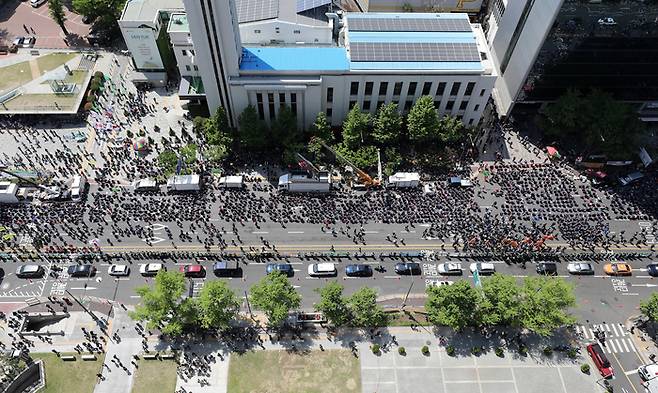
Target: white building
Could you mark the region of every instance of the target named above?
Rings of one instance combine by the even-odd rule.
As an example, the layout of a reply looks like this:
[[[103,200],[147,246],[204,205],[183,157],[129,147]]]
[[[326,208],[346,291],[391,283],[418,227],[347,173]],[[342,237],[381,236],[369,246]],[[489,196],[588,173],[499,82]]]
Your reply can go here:
[[[238,115],[249,105],[254,106],[263,120],[270,122],[284,104],[296,113],[300,127],[308,127],[320,111],[326,112],[332,124],[339,125],[351,107],[357,105],[364,111],[375,112],[378,105],[395,101],[402,112],[407,112],[420,95],[432,95],[440,115],[458,116],[467,125],[477,125],[495,82],[496,75],[483,32],[479,25],[470,23],[466,14],[417,13],[409,14],[367,13],[325,14],[311,9],[291,13],[296,2],[291,0],[184,0],[197,58],[201,74],[209,109],[213,111],[219,106],[226,108],[233,126],[237,125]]]
[[[14,204],[19,202],[17,195],[18,189],[17,185],[8,181],[0,181],[0,204]]]

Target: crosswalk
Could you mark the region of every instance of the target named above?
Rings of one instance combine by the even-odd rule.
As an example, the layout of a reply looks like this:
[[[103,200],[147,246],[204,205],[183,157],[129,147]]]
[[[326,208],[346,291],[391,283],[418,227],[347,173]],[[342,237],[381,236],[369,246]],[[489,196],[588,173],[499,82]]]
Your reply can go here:
[[[580,325],[576,326],[576,331],[583,336],[583,338],[589,341],[593,341],[597,340],[594,335],[594,332],[599,329],[605,332],[605,345],[601,345],[605,353],[627,353],[636,351],[629,333],[623,325],[619,324],[609,324],[596,324],[589,326],[584,326]]]

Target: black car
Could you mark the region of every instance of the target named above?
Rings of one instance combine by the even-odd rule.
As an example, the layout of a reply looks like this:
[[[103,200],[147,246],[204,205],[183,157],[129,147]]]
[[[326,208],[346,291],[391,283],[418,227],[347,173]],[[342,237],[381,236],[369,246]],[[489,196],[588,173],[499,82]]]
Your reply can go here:
[[[647,271],[650,276],[654,277],[658,277],[658,263],[653,263],[648,265],[647,266]]]
[[[422,270],[419,263],[411,262],[402,262],[400,263],[396,263],[395,268],[395,273],[402,275],[418,275],[422,274]]]
[[[556,263],[552,262],[539,262],[541,263],[537,263],[536,268],[537,273],[543,275],[548,275],[553,276],[557,275],[557,267]]]
[[[68,272],[69,276],[74,277],[88,277],[93,276],[96,272],[96,267],[89,265],[72,265],[68,267]]]
[[[288,277],[293,277],[294,275],[294,271],[292,267],[292,265],[285,263],[269,263],[266,267],[266,274],[270,274],[276,271],[280,272]]]
[[[373,271],[370,265],[362,264],[354,264],[345,266],[345,275],[352,277],[369,277],[373,275]]]

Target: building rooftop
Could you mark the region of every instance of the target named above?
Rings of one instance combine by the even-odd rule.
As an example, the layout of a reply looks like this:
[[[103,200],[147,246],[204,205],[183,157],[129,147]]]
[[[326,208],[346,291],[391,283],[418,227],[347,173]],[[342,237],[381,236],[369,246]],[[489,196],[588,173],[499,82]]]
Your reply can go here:
[[[238,22],[242,24],[274,19],[303,25],[322,26],[329,24],[323,10],[319,8],[306,10],[301,13],[297,13],[297,0],[235,0],[238,17]],[[321,7],[328,8],[327,4]]]
[[[185,13],[176,13],[171,15],[171,17],[167,31],[170,32],[183,32],[190,33],[189,26],[187,16]]]
[[[159,10],[184,10],[183,0],[128,0],[121,16],[121,20],[128,21],[143,21],[148,22],[153,21],[156,19]]]
[[[240,66],[241,71],[325,71],[345,71],[349,70],[349,63],[345,48],[341,47],[308,47],[304,46],[292,47],[264,46],[266,47],[242,47],[242,60]]]
[[[351,70],[449,70],[480,71],[484,69],[477,43],[477,38],[466,14],[440,13],[347,13],[345,18],[346,24],[346,42]]]

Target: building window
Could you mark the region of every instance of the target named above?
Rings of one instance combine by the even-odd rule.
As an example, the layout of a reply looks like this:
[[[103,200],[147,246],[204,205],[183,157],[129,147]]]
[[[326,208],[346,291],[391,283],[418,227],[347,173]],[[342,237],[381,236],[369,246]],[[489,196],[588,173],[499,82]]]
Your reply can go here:
[[[402,82],[396,82],[394,86],[394,90],[393,94],[394,96],[398,96],[401,94],[402,86]]]
[[[366,82],[365,89],[365,95],[372,95],[373,87],[374,83],[372,82]]]
[[[185,67],[187,71],[191,71],[191,69],[190,65],[185,65]]]
[[[408,88],[408,90],[407,95],[411,96],[415,95],[417,87],[417,82],[410,82]]]
[[[413,101],[409,100],[408,100],[405,102],[404,111],[409,111],[411,108],[413,104]]]
[[[291,93],[291,101],[292,103],[296,103],[297,102],[296,97],[296,93]]]
[[[483,96],[484,96],[486,90],[484,89],[482,89],[480,93],[481,98]]]
[[[285,95],[285,93],[279,93],[279,101],[281,104],[285,104],[286,100]]]
[[[468,101],[461,101],[460,105],[459,110],[465,110],[468,104]]]
[[[296,34],[301,34],[301,31],[299,30],[293,30],[293,33]]]
[[[257,106],[258,110],[258,112],[260,120],[264,120],[264,107],[262,102],[258,102]]]
[[[363,104],[363,110],[368,111],[370,110],[371,101],[364,101]]]
[[[183,56],[187,56],[187,50],[183,49],[182,48],[181,53]]]
[[[440,105],[440,101],[434,101],[434,105],[435,109],[439,109]]]
[[[256,95],[257,99],[257,102],[262,103],[263,99],[262,100],[262,95],[261,93],[257,93]]]
[[[423,86],[422,95],[429,95],[430,93],[432,83],[430,82],[425,82]]]
[[[333,101],[333,89],[334,88],[330,87],[328,88],[327,89],[326,96],[326,100],[328,103],[332,103]]]
[[[359,82],[351,82],[350,91],[350,95],[356,95],[358,94],[359,86]]]
[[[437,88],[436,93],[437,96],[441,96],[444,94],[446,86],[446,83],[444,82],[440,82]]]
[[[381,82],[379,86],[379,95],[386,95],[388,87],[388,82]]]
[[[477,104],[476,104],[474,108],[474,112],[477,112],[479,110],[479,106],[481,105]]]
[[[191,56],[195,56],[195,51],[191,49],[190,48],[189,52]]]
[[[464,95],[467,96],[471,96],[475,86],[475,82],[469,82],[467,85]]]
[[[472,117],[470,120],[469,118],[468,125],[471,126],[472,126],[474,121],[474,120]]]
[[[451,89],[450,95],[453,96],[457,95],[461,86],[461,83],[459,82],[454,82]]]
[[[270,101],[269,104],[269,117],[270,119],[274,119],[276,114],[275,111],[275,105],[273,101]]]
[[[292,102],[290,107],[291,109],[291,111],[296,118],[297,115],[297,104],[296,102]]]
[[[197,65],[193,65],[193,67],[194,71],[198,71],[199,70]]]
[[[446,106],[446,110],[452,110],[454,106],[454,101],[448,101]]]
[[[275,33],[280,33],[280,28],[279,27],[275,27]]]
[[[350,101],[349,102],[349,109],[351,110],[356,105],[356,101],[352,100]]]
[[[269,93],[268,92],[267,97],[269,103],[273,103],[274,101],[274,95],[273,93]]]
[[[260,34],[261,32],[261,30],[257,29],[255,29],[254,32],[256,34]]]
[[[327,108],[326,111],[326,116],[329,118],[333,117],[332,116],[332,112],[333,114],[332,108]]]

